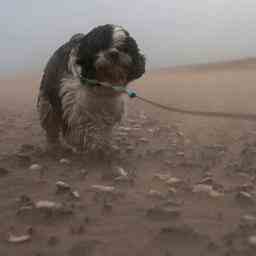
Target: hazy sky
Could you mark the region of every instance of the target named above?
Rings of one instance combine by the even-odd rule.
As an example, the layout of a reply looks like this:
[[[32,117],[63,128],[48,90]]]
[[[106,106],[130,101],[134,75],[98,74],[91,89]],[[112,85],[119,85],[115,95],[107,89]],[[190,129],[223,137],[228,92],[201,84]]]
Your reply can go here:
[[[52,52],[73,34],[79,32],[85,33],[94,26],[101,24],[110,23],[122,25],[134,36],[140,47],[146,53],[149,67],[161,67],[230,59],[252,56],[256,56],[256,0],[250,0],[157,0],[87,0],[0,0],[1,5],[0,12],[0,33],[1,37],[0,48],[0,74],[24,69],[32,67],[36,70],[41,70]]]

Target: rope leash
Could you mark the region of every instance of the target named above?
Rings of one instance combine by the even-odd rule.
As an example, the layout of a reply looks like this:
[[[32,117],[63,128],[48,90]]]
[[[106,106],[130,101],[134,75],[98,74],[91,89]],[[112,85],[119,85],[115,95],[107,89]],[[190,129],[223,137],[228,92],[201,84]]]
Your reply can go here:
[[[139,96],[136,92],[126,88],[124,86],[118,85],[112,85],[108,83],[100,82],[96,80],[93,80],[85,78],[81,78],[81,80],[84,85],[95,86],[102,86],[115,90],[115,91],[127,94],[130,98],[136,98],[141,101],[149,104],[158,108],[172,112],[186,115],[206,117],[223,118],[252,121],[256,121],[256,114],[246,114],[238,113],[220,112],[200,111],[183,109],[164,105],[146,98]]]

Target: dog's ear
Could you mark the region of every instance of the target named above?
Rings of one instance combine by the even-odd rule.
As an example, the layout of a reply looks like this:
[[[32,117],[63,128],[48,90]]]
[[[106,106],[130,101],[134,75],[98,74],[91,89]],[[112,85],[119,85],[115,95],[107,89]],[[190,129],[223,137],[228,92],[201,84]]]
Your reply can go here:
[[[144,55],[140,53],[139,53],[137,57],[133,60],[133,65],[129,73],[128,77],[128,81],[131,81],[140,78],[145,72],[145,68],[146,60]]]

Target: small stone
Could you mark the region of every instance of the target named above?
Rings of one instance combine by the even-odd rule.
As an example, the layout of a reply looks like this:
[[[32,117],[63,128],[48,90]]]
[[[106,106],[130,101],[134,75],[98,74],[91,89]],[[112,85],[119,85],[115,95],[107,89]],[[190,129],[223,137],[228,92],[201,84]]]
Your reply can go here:
[[[192,191],[195,193],[199,193],[201,192],[206,193],[212,197],[218,197],[223,195],[223,194],[213,189],[213,187],[209,185],[203,184],[199,184],[195,186],[194,187]]]
[[[57,192],[61,192],[70,191],[71,187],[70,186],[68,183],[62,181],[58,181],[57,183],[56,181]]]
[[[96,185],[92,185],[91,188],[94,190],[101,192],[113,192],[115,191],[115,187],[111,186]]]
[[[15,235],[11,233],[9,233],[8,236],[7,241],[11,243],[23,243],[31,240],[31,235],[29,234],[23,235],[17,236],[19,235]]]
[[[75,199],[80,199],[80,195],[78,191],[72,191],[71,194]]]
[[[33,164],[28,168],[32,171],[41,171],[42,170],[42,166],[38,164]]]
[[[135,148],[133,148],[135,147],[131,145],[126,147],[126,152],[129,153],[133,152]]]
[[[183,181],[181,179],[174,177],[169,178],[166,182],[166,183],[172,185],[179,184]]]
[[[177,151],[176,156],[185,156],[185,153],[183,152],[178,152]]]
[[[194,193],[203,192],[209,193],[213,190],[212,186],[204,184],[197,184],[199,185],[195,185],[193,189],[193,191]]]
[[[168,193],[173,196],[177,193],[177,190],[175,188],[169,187],[168,189]]]
[[[142,138],[139,139],[140,142],[144,143],[148,143],[150,141],[147,139],[142,137]]]
[[[55,209],[59,209],[63,206],[62,205],[61,203],[56,203],[52,201],[48,201],[46,200],[44,201],[39,201],[35,203],[35,207],[38,209],[48,209],[50,210]]]
[[[184,137],[184,133],[180,131],[178,131],[177,134],[179,137]]]
[[[70,160],[66,158],[62,158],[62,160],[61,158],[59,162],[62,164],[68,165],[72,162]]]
[[[162,181],[166,181],[172,177],[168,174],[164,174],[158,173],[159,174],[155,174],[154,177],[155,178],[156,178]]]
[[[200,184],[212,185],[213,184],[213,180],[212,177],[206,177],[202,179],[199,183]]]
[[[130,177],[126,176],[117,176],[119,177],[115,177],[114,180],[116,182],[131,182],[132,180]]]
[[[256,224],[256,217],[252,215],[246,214],[248,215],[243,215],[241,218],[241,220],[249,224],[253,224],[252,225]]]
[[[120,167],[117,167],[117,171],[120,177],[121,176],[128,177],[128,172],[125,171],[124,168]]]
[[[237,193],[236,197],[237,201],[241,203],[250,205],[254,204],[254,200],[251,194],[243,191],[239,191],[241,192]]]
[[[256,247],[256,235],[252,235],[254,236],[250,236],[248,239],[248,242],[251,246]]]
[[[149,196],[157,199],[165,199],[166,197],[167,196],[163,193],[159,191],[155,190],[150,190],[148,194]]]
[[[89,171],[85,169],[81,169],[83,170],[80,170],[80,173],[83,178],[87,176],[89,173]]]

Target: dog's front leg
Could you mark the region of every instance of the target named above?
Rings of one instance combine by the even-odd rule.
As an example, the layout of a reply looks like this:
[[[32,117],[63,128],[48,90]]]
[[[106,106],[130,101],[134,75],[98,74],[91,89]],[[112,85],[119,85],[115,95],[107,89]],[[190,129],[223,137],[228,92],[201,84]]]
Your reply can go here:
[[[47,98],[41,95],[39,95],[38,102],[38,109],[40,121],[42,128],[45,130],[46,134],[47,150],[56,150],[56,149],[60,148],[59,134],[60,130],[60,121],[57,114],[54,112],[52,106]]]

